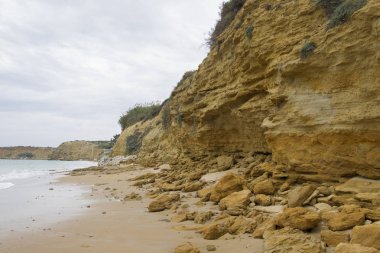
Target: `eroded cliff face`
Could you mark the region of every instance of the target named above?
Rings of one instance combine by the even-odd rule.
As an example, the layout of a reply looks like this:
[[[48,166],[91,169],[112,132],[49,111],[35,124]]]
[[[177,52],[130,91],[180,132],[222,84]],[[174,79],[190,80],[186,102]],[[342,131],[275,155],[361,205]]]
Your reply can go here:
[[[211,160],[220,155],[231,155],[238,159],[256,154],[272,154],[273,161],[281,168],[299,173],[344,176],[360,175],[372,178],[380,178],[380,1],[369,0],[365,6],[353,14],[347,22],[332,29],[326,30],[327,19],[323,10],[309,0],[291,1],[278,0],[268,1],[248,0],[232,23],[219,38],[219,44],[213,48],[194,74],[173,91],[172,96],[155,119],[134,125],[123,132],[113,150],[113,155],[137,153],[142,163],[153,164],[162,161],[180,164],[207,161],[203,164],[212,164]],[[300,50],[309,43],[314,43],[317,47],[306,57],[300,57]],[[131,152],[127,147],[137,141],[138,149]]]
[[[85,141],[68,141],[70,142],[65,142],[58,146],[49,157],[49,159],[54,160],[65,160],[69,161],[82,160],[98,160],[103,152],[103,149],[97,145],[93,143]]]

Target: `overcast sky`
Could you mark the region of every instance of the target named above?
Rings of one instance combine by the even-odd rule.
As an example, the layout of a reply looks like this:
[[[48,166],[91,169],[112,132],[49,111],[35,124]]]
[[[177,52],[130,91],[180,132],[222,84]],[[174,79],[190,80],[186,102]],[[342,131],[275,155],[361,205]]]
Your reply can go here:
[[[223,0],[35,0],[0,0],[0,146],[30,145],[35,146],[58,146],[62,141],[75,140],[107,140],[121,131],[117,123],[120,115],[134,104],[166,99],[185,71],[196,69],[209,50],[204,44],[208,33],[218,18],[219,7]]]

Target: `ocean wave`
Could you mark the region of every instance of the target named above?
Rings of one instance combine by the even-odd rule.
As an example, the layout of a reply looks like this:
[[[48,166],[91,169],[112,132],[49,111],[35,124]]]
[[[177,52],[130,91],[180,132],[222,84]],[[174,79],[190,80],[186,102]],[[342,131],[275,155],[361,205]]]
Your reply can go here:
[[[6,182],[4,183],[0,183],[0,191],[2,189],[6,189],[11,187],[15,185],[14,184],[10,182]]]
[[[24,170],[20,171],[15,170],[8,173],[0,175],[0,182],[8,181],[16,179],[22,179],[29,178],[37,176],[40,176],[49,173],[48,171],[43,171],[39,170],[33,171]]]

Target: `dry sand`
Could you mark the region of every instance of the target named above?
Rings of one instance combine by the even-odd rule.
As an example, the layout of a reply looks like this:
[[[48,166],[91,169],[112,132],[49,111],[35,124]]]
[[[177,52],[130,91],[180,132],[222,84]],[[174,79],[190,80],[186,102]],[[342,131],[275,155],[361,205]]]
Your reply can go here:
[[[63,184],[89,186],[90,192],[83,197],[92,200],[94,204],[85,208],[84,214],[67,221],[54,223],[38,232],[12,233],[0,241],[0,252],[9,253],[88,253],[104,253],[108,252],[117,253],[148,253],[173,252],[176,246],[185,242],[191,242],[203,252],[207,252],[206,245],[215,245],[218,253],[243,253],[247,252],[254,253],[264,252],[262,240],[255,239],[248,235],[237,236],[227,235],[214,241],[204,240],[196,231],[181,231],[176,228],[185,226],[192,227],[199,226],[190,222],[179,223],[169,222],[174,211],[165,211],[157,213],[148,213],[147,207],[151,199],[145,196],[147,189],[143,189],[132,186],[128,179],[150,172],[154,172],[154,169],[145,169],[133,166],[133,170],[116,168],[108,171],[89,171],[77,176],[68,176],[61,179],[59,184]],[[134,191],[144,197],[142,200],[126,201],[121,201],[124,196]],[[195,203],[195,198],[187,197],[186,201]]]

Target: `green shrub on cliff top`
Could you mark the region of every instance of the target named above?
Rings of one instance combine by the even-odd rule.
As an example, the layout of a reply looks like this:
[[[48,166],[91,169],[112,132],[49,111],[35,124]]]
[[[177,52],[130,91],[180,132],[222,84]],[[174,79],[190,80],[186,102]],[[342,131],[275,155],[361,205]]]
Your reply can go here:
[[[151,102],[153,103],[142,104],[138,104],[131,108],[119,118],[119,122],[118,122],[121,127],[122,130],[140,121],[143,121],[148,120],[154,117],[159,113],[161,108],[160,104],[156,102]]]
[[[215,26],[212,30],[209,35],[209,37],[206,42],[212,48],[215,44],[216,46],[218,36],[227,28],[234,19],[237,14],[239,11],[243,6],[245,2],[245,0],[229,0],[231,1],[224,2],[221,7],[220,15],[220,19],[217,22]]]
[[[350,18],[353,13],[361,8],[366,5],[367,1],[368,0],[315,0],[316,4],[324,9],[329,19],[329,21],[327,25],[327,29],[330,29],[336,26],[340,25],[344,23]]]
[[[333,13],[327,26],[328,29],[335,27],[344,23],[350,18],[353,13],[363,7],[367,2],[367,0],[346,0],[335,9]]]

